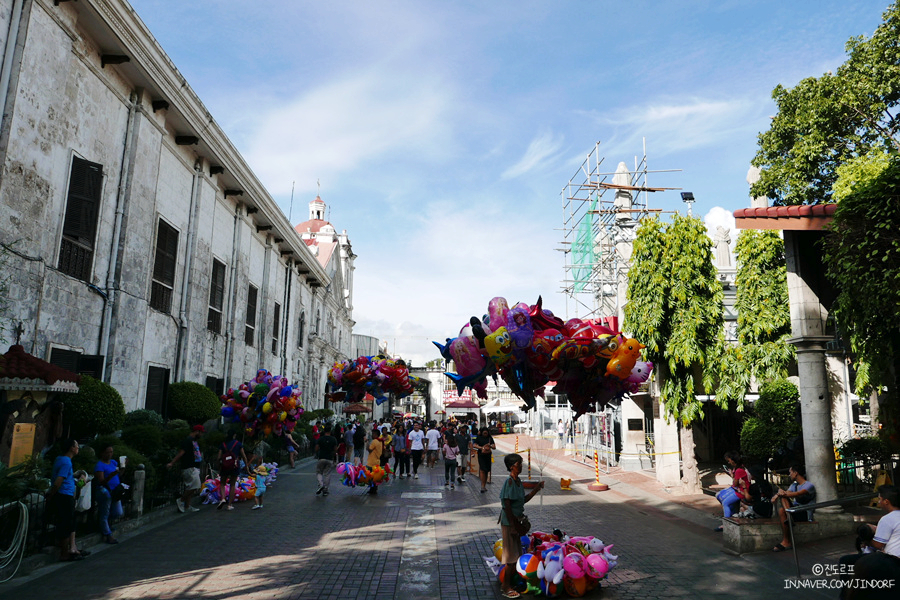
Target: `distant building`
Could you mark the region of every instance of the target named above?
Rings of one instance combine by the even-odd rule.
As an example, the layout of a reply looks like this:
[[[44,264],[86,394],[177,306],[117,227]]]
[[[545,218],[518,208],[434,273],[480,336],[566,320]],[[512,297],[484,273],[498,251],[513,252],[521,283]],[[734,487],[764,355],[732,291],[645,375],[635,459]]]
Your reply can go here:
[[[351,350],[353,253],[345,231],[339,236],[323,218],[325,205],[318,197],[311,205],[311,221],[295,229],[131,7],[123,0],[82,0],[78,2],[15,2],[22,10],[0,10],[0,31],[7,32],[0,89],[0,241],[7,247],[5,270],[13,282],[3,318],[22,326],[21,342],[27,352],[69,369],[102,378],[120,391],[129,410],[145,407],[163,411],[168,383],[183,380],[201,382],[218,392],[250,378],[263,367],[300,385],[308,408],[322,407],[326,367]]]

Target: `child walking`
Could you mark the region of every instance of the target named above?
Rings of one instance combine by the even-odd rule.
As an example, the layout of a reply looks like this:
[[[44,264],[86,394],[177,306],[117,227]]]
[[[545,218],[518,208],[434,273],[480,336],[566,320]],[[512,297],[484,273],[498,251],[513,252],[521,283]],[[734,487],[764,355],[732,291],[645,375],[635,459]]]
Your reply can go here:
[[[263,497],[267,489],[266,486],[266,481],[268,474],[268,469],[263,465],[261,465],[255,469],[255,474],[256,492],[254,498],[255,505],[253,506],[251,510],[261,509],[263,506]]]
[[[445,438],[442,450],[444,458],[445,474],[445,487],[449,486],[451,490],[455,489],[454,483],[456,470],[458,466],[457,458],[459,451],[455,435],[449,433]]]

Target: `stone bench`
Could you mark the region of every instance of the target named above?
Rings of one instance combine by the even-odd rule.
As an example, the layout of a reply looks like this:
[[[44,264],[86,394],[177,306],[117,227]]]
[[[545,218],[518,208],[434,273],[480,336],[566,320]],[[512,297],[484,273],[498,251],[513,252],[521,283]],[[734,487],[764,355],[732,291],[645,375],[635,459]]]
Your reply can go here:
[[[725,550],[738,554],[771,550],[782,538],[782,529],[777,517],[765,519],[752,519],[730,517],[723,519],[723,543]],[[853,534],[856,527],[854,515],[842,512],[827,512],[820,510],[814,514],[815,521],[809,522],[793,523],[794,540],[798,547],[807,542],[828,538]]]

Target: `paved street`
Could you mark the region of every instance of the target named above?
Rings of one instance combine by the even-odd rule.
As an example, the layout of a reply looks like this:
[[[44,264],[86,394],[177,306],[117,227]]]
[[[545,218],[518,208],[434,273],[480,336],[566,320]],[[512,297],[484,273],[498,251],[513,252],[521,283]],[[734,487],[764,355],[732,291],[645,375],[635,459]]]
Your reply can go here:
[[[144,598],[334,598],[500,599],[498,583],[482,562],[498,536],[499,490],[505,475],[499,454],[488,494],[480,494],[476,477],[451,492],[443,486],[443,470],[422,468],[419,480],[400,480],[381,486],[377,498],[341,485],[335,474],[329,497],[315,497],[315,478],[312,461],[300,462],[295,470],[282,471],[268,493],[263,510],[250,511],[251,502],[238,504],[238,510],[226,512],[205,505],[200,513],[182,515],[165,524],[124,537],[119,545],[98,547],[85,561],[52,566],[17,583],[0,585],[0,597],[21,600],[61,597],[81,599]],[[836,598],[836,592],[786,591],[784,579],[796,573],[790,553],[734,557],[721,552],[721,537],[710,529],[716,524],[712,515],[675,502],[663,503],[623,493],[639,489],[624,483],[607,492],[587,492],[583,483],[572,492],[560,491],[558,480],[548,480],[542,503],[539,496],[525,507],[535,529],[549,531],[556,526],[574,535],[593,535],[614,546],[620,564],[590,597],[650,600],[657,598],[765,598],[788,593],[794,598]],[[806,575],[810,565],[846,552],[850,540],[813,546],[802,555]],[[559,469],[588,470],[567,460]]]

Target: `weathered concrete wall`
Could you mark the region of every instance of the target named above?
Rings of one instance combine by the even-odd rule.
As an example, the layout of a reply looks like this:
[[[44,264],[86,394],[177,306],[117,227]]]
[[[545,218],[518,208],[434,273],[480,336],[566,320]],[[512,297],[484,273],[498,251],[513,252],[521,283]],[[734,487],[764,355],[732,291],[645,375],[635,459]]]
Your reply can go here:
[[[188,87],[166,100],[183,104],[177,132],[166,108],[155,111],[150,105],[161,96],[123,75],[146,65],[155,77],[179,79],[167,58],[151,65],[136,64],[153,55],[155,41],[147,39],[131,11],[117,1],[83,0],[77,3],[34,2],[13,98],[4,125],[11,133],[0,154],[0,242],[15,245],[7,267],[13,278],[13,296],[7,317],[26,326],[22,341],[28,351],[47,359],[52,344],[91,354],[101,353],[104,293],[111,297],[107,380],[120,391],[129,410],[145,406],[148,366],[168,367],[173,378],[180,367],[178,340],[182,334],[184,363],[180,379],[205,382],[206,377],[227,378],[226,387],[251,378],[259,367],[279,372],[319,393],[324,385],[325,369],[340,352],[334,341],[315,345],[307,338],[299,349],[297,339],[301,310],[306,314],[306,336],[312,329],[314,307],[322,309],[324,323],[330,315],[341,332],[327,337],[349,347],[352,323],[342,289],[324,290],[329,280],[295,231],[257,232],[259,223],[277,223],[284,218],[212,120],[204,123],[204,136],[220,136],[204,146],[176,144],[176,135],[184,135],[185,115],[206,114]],[[62,274],[57,269],[73,155],[102,165],[104,174],[91,273],[87,282]],[[149,308],[158,224],[160,218],[179,233],[172,304],[168,313]],[[125,29],[144,45],[127,68],[99,64],[104,50],[84,31],[106,26]],[[217,335],[206,328],[213,259],[226,265],[226,293],[223,305],[223,332]],[[244,345],[248,283],[258,287],[257,336],[253,348]],[[286,267],[297,256],[317,270],[318,295],[295,269],[289,269],[290,302],[285,301]],[[0,0],[0,49],[8,33],[12,0]],[[272,353],[273,311],[276,301],[281,307],[278,352]],[[224,198],[224,189],[230,185],[248,190],[245,196]],[[210,175],[210,165],[224,163],[226,176]],[[181,329],[182,294],[186,289],[185,328]],[[121,234],[115,236],[117,206],[121,214]],[[282,256],[284,242],[300,254]],[[110,15],[124,19],[124,23],[101,22]],[[103,10],[93,13],[88,4],[103,3]],[[196,197],[195,216],[191,221],[191,200]],[[247,214],[251,203],[260,214]]]

